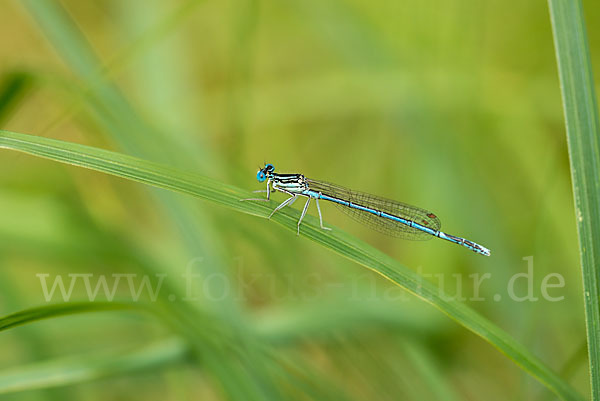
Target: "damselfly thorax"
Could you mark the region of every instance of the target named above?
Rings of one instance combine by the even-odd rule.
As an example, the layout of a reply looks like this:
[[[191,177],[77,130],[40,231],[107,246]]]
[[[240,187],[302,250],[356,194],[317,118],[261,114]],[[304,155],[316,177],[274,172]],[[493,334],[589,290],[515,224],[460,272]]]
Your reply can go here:
[[[305,195],[302,193],[308,189],[308,186],[304,175],[300,174],[282,174],[272,173],[269,178],[270,181],[274,190],[278,190],[282,192],[294,193],[300,195]]]

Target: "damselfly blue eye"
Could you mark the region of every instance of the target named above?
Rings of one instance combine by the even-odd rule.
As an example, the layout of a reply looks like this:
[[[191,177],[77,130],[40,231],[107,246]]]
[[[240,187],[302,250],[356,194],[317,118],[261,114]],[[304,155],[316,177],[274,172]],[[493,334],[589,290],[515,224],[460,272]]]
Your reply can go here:
[[[264,182],[266,178],[266,174],[261,170],[257,172],[257,180],[260,182]]]

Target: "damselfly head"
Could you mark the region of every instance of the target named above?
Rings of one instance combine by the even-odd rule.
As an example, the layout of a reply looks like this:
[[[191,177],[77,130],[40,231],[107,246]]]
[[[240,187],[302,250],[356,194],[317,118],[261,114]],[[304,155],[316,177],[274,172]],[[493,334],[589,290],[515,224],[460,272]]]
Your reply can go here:
[[[257,172],[257,180],[260,182],[264,182],[268,177],[274,170],[275,169],[273,165],[269,163],[266,163],[264,167]]]

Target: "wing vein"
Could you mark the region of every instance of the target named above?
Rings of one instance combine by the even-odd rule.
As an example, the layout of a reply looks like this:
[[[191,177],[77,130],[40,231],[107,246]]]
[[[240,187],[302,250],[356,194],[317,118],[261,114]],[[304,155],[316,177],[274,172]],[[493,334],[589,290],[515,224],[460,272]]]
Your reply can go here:
[[[322,181],[307,178],[306,180],[311,190],[365,207],[383,212],[408,220],[412,221],[437,231],[441,229],[441,222],[435,214],[425,209],[366,193],[348,189],[338,185]],[[432,238],[431,234],[390,219],[378,216],[369,212],[334,203],[337,207],[352,218],[378,231],[391,236],[415,240],[426,240]]]

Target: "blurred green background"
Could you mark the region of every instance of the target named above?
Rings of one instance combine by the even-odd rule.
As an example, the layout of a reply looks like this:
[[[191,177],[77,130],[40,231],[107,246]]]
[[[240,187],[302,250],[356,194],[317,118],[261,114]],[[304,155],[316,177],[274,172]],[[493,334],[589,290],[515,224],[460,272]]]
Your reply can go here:
[[[507,331],[587,395],[588,387],[584,318],[575,221],[561,101],[547,4],[543,1],[405,1],[313,0],[270,2],[254,0],[227,1],[4,1],[0,5],[0,128],[101,147],[190,170],[250,190],[263,188],[255,180],[256,169],[266,161],[282,172],[295,172],[431,209],[442,219],[444,230],[490,247],[493,256],[485,258],[443,241],[411,242],[383,236],[358,224],[329,205],[322,205],[325,221],[367,241],[457,296]],[[0,315],[64,300],[58,291],[48,300],[42,288],[43,273],[49,286],[60,276],[68,288],[71,278],[89,274],[93,288],[103,274],[111,287],[115,274],[130,274],[137,287],[145,276],[154,287],[162,283],[156,303],[170,314],[184,314],[188,338],[151,316],[124,312],[86,314],[44,321],[0,333],[0,378],[42,376],[39,361],[67,378],[55,380],[56,389],[32,389],[0,397],[9,400],[118,399],[139,400],[312,399],[329,400],[459,400],[554,399],[544,388],[498,351],[439,312],[371,272],[270,222],[184,196],[3,150],[0,194]],[[527,257],[533,257],[533,290],[538,302],[518,302],[507,296],[507,286],[514,274],[527,272]],[[593,65],[600,66],[600,3],[584,0]],[[543,300],[539,287],[550,272],[564,276],[565,286],[548,291],[560,301]],[[82,367],[104,371],[93,381],[69,377],[75,355]],[[469,274],[491,274],[481,287],[477,302]],[[81,280],[75,284],[69,301],[89,299]],[[116,289],[115,300],[132,298],[125,277]],[[527,294],[526,280],[517,280],[516,294]],[[135,367],[117,361],[122,355],[132,355]],[[113,355],[117,363],[101,365]],[[32,374],[18,369],[33,365]],[[108,299],[101,289],[96,300]]]

